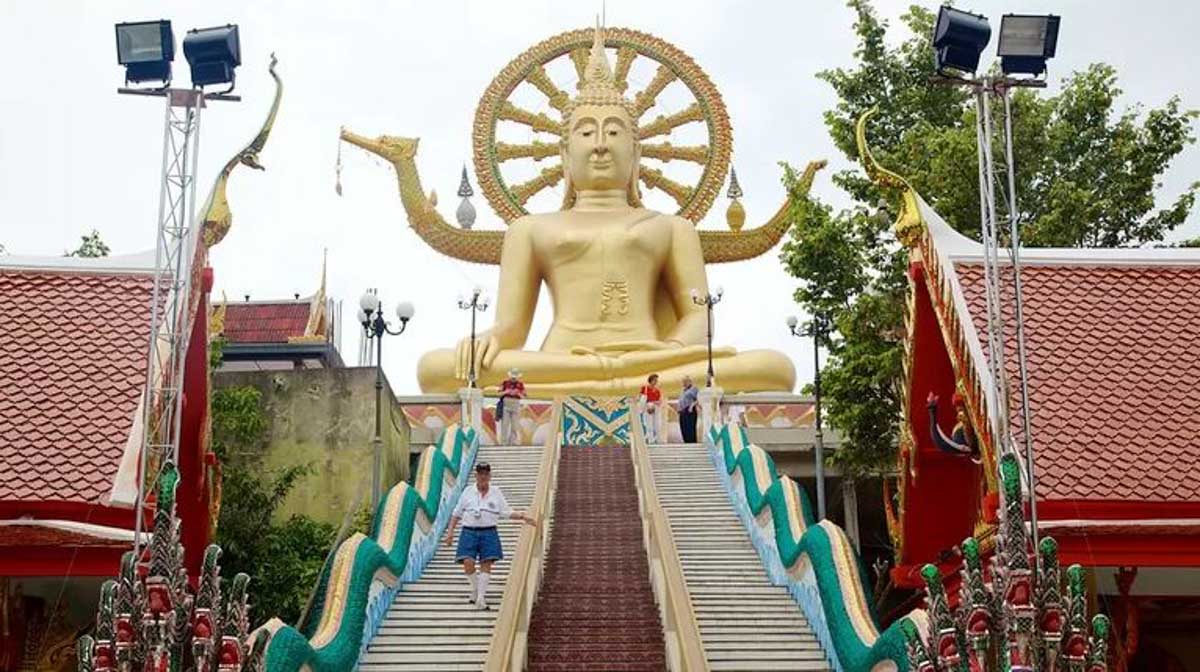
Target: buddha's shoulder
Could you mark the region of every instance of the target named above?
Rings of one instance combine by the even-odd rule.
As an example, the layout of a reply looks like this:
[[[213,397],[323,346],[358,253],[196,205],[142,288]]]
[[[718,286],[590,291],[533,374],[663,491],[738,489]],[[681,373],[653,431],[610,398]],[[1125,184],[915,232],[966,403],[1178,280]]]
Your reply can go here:
[[[548,229],[560,229],[563,224],[570,223],[573,219],[569,211],[554,211],[556,212],[532,213],[524,215],[510,222],[508,226],[508,231],[519,231],[527,233],[534,233]],[[691,221],[677,215],[664,213],[643,208],[639,208],[622,214],[614,214],[613,218],[618,221],[623,220],[628,223],[631,211],[635,224],[668,229],[683,227],[690,229],[695,227]]]

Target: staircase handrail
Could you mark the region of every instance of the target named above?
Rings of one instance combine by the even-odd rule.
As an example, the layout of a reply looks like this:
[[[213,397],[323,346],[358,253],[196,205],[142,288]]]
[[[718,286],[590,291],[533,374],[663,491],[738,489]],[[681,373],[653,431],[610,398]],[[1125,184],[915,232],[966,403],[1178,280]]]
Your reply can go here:
[[[537,521],[536,525],[523,525],[490,641],[484,667],[485,672],[521,672],[525,667],[529,626],[533,607],[540,586],[556,486],[561,432],[562,400],[556,398],[539,466],[536,484],[529,514]]]
[[[709,669],[701,635],[669,521],[659,499],[648,448],[640,422],[631,422],[631,448],[639,497],[639,510],[643,523],[643,539],[650,564],[651,583],[659,606],[663,628],[668,668],[673,672],[701,672]]]

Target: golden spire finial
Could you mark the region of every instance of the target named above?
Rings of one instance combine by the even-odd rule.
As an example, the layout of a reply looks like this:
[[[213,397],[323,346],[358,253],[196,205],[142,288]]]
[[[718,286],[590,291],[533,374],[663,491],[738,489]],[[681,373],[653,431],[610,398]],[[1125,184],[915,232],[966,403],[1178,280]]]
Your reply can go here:
[[[625,108],[635,123],[638,117],[632,103],[622,95],[608,60],[605,48],[603,26],[598,15],[590,53],[578,87],[579,93],[568,105],[564,116],[569,117],[573,109],[579,105],[615,105]]]

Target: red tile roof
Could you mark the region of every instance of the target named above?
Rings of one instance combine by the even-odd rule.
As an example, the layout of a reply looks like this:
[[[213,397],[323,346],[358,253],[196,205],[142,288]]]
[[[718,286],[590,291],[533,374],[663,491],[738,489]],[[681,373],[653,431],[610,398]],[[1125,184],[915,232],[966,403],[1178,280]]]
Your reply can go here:
[[[269,303],[231,303],[227,305],[223,333],[229,343],[287,343],[289,338],[303,336],[309,319],[310,305],[307,301],[288,301]]]
[[[6,525],[0,528],[0,548],[37,546],[57,548],[101,548],[124,549],[130,548],[132,544],[132,534],[129,541],[107,538],[74,530],[35,525]]]
[[[153,284],[151,275],[0,269],[0,472],[0,501],[59,501],[106,504],[146,381],[145,361]]]
[[[1061,265],[1043,264],[1023,266],[1024,313],[1039,499],[1151,502],[1200,502],[1200,265]],[[954,266],[986,354],[986,314],[982,264],[957,261]],[[1020,441],[1016,347],[1011,312],[1011,272],[1005,267],[1003,290],[1008,311],[1006,362],[1013,391],[1014,436]]]

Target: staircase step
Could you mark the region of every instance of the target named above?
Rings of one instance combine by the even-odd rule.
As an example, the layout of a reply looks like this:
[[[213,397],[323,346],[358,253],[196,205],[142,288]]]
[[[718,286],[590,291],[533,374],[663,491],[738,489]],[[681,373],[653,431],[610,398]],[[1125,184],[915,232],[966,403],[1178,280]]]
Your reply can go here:
[[[803,613],[784,587],[772,585],[744,528],[733,509],[706,447],[652,449],[651,456],[659,498],[667,514],[711,670],[827,670],[831,669]]]
[[[650,583],[632,461],[628,447],[565,449],[560,456],[554,507],[553,536],[548,549],[542,581],[529,625],[528,671],[569,669],[620,670],[663,670],[666,664],[662,628]]]
[[[381,672],[397,670],[432,672],[455,670],[479,670],[483,664],[507,580],[509,561],[515,552],[522,525],[516,521],[502,521],[498,526],[506,559],[495,565],[487,596],[491,611],[480,611],[467,600],[467,583],[461,566],[453,560],[455,548],[442,544],[418,581],[405,584],[388,611],[358,666],[364,672]],[[511,448],[486,446],[479,449],[476,460],[489,462],[492,466],[494,483],[502,488],[510,505],[519,510],[527,509],[531,503],[542,452],[541,446]],[[467,487],[474,487],[473,478]]]

